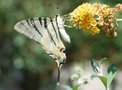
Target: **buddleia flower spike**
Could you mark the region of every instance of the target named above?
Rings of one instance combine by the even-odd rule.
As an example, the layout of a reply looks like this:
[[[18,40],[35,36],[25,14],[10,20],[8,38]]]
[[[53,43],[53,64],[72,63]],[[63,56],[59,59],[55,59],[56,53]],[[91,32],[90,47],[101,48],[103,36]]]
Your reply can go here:
[[[91,4],[89,3],[84,3],[80,5],[76,8],[70,13],[69,12],[69,17],[70,25],[76,28],[77,29],[81,29],[82,31],[90,33],[92,35],[96,35],[100,33],[102,33],[106,35],[107,36],[113,36],[113,37],[117,36],[117,32],[116,30],[118,26],[117,22],[120,21],[122,21],[122,19],[119,19],[115,17],[115,14],[122,11],[122,4],[118,4],[114,7],[113,8],[108,5],[104,4],[96,3]]]

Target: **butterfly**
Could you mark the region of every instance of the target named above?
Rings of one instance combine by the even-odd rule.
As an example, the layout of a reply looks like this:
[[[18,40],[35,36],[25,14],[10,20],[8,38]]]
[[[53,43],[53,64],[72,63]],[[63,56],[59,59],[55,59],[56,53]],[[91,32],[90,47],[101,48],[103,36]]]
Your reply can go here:
[[[32,18],[25,20],[23,20],[17,23],[14,27],[14,29],[18,32],[35,41],[41,45],[41,46],[49,56],[53,57],[53,58],[57,64],[58,68],[58,81],[59,83],[60,73],[60,69],[62,65],[66,62],[66,49],[62,41],[63,38],[63,40],[70,43],[70,38],[68,34],[66,32],[64,26],[64,22],[65,22],[63,18],[59,15],[57,15],[53,18],[49,17],[40,17]],[[61,38],[62,36],[62,39]]]

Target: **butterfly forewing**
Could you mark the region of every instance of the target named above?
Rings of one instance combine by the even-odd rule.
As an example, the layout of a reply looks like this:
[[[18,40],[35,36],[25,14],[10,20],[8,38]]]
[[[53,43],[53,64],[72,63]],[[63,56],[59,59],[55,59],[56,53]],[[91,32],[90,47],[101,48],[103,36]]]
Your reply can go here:
[[[45,49],[48,54],[50,51],[54,53],[57,53],[58,48],[65,48],[65,47],[62,42],[60,38],[59,31],[60,28],[59,28],[57,20],[56,22],[57,18],[58,17],[53,18],[55,19],[42,17],[36,17],[38,18],[24,20],[17,23],[14,28],[15,28],[15,30],[23,34],[31,39],[32,39],[37,42],[41,44],[44,49]]]

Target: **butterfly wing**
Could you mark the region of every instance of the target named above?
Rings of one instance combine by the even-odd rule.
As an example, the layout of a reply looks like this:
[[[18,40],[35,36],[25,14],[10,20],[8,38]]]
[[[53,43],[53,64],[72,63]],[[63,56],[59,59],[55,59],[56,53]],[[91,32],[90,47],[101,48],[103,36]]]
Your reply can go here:
[[[58,77],[57,81],[59,84],[60,76],[60,69],[62,65],[66,59],[66,57],[65,52],[61,51],[66,48],[65,47],[63,43],[60,38],[60,33],[61,35],[62,36],[64,40],[69,42],[70,40],[69,36],[68,35],[65,31],[62,18],[59,15],[54,18],[55,19],[49,18],[42,18],[42,17],[31,19],[24,20],[17,23],[14,27],[15,30],[35,41],[38,43],[40,43],[42,47],[48,54],[54,58],[58,66]]]
[[[48,18],[40,17],[39,18],[29,19],[18,22],[14,27],[15,30],[23,34],[33,40],[37,42],[38,43],[40,43],[43,48],[48,54],[53,54],[57,53],[58,54],[60,48],[65,48],[65,47],[62,42],[60,38],[59,32],[58,28],[59,30],[59,26],[56,25],[58,25],[57,23],[59,22],[55,21],[58,19],[56,19],[57,17],[53,19],[52,18]]]
[[[64,41],[68,42],[69,44],[70,42],[70,38],[68,34],[66,32],[64,28],[64,22],[63,18],[59,15],[56,15],[56,20],[59,32],[60,32],[60,34]]]

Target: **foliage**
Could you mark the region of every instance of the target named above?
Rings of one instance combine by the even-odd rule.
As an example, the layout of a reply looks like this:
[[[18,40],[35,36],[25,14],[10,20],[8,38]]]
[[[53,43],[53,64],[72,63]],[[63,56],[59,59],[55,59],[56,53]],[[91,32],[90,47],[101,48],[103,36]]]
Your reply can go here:
[[[117,69],[115,65],[113,64],[110,65],[107,70],[107,75],[103,75],[102,71],[103,73],[102,69],[103,71],[102,66],[101,60],[100,62],[95,62],[97,61],[93,60],[91,62],[93,70],[94,70],[96,74],[96,75],[91,76],[93,77],[94,76],[98,77],[106,88],[106,90],[109,90],[111,84],[113,79],[114,79],[117,72]],[[98,72],[95,71],[97,69]],[[99,71],[100,69],[100,73]],[[96,64],[93,64],[94,63]],[[100,66],[100,67],[99,68],[99,66]]]

